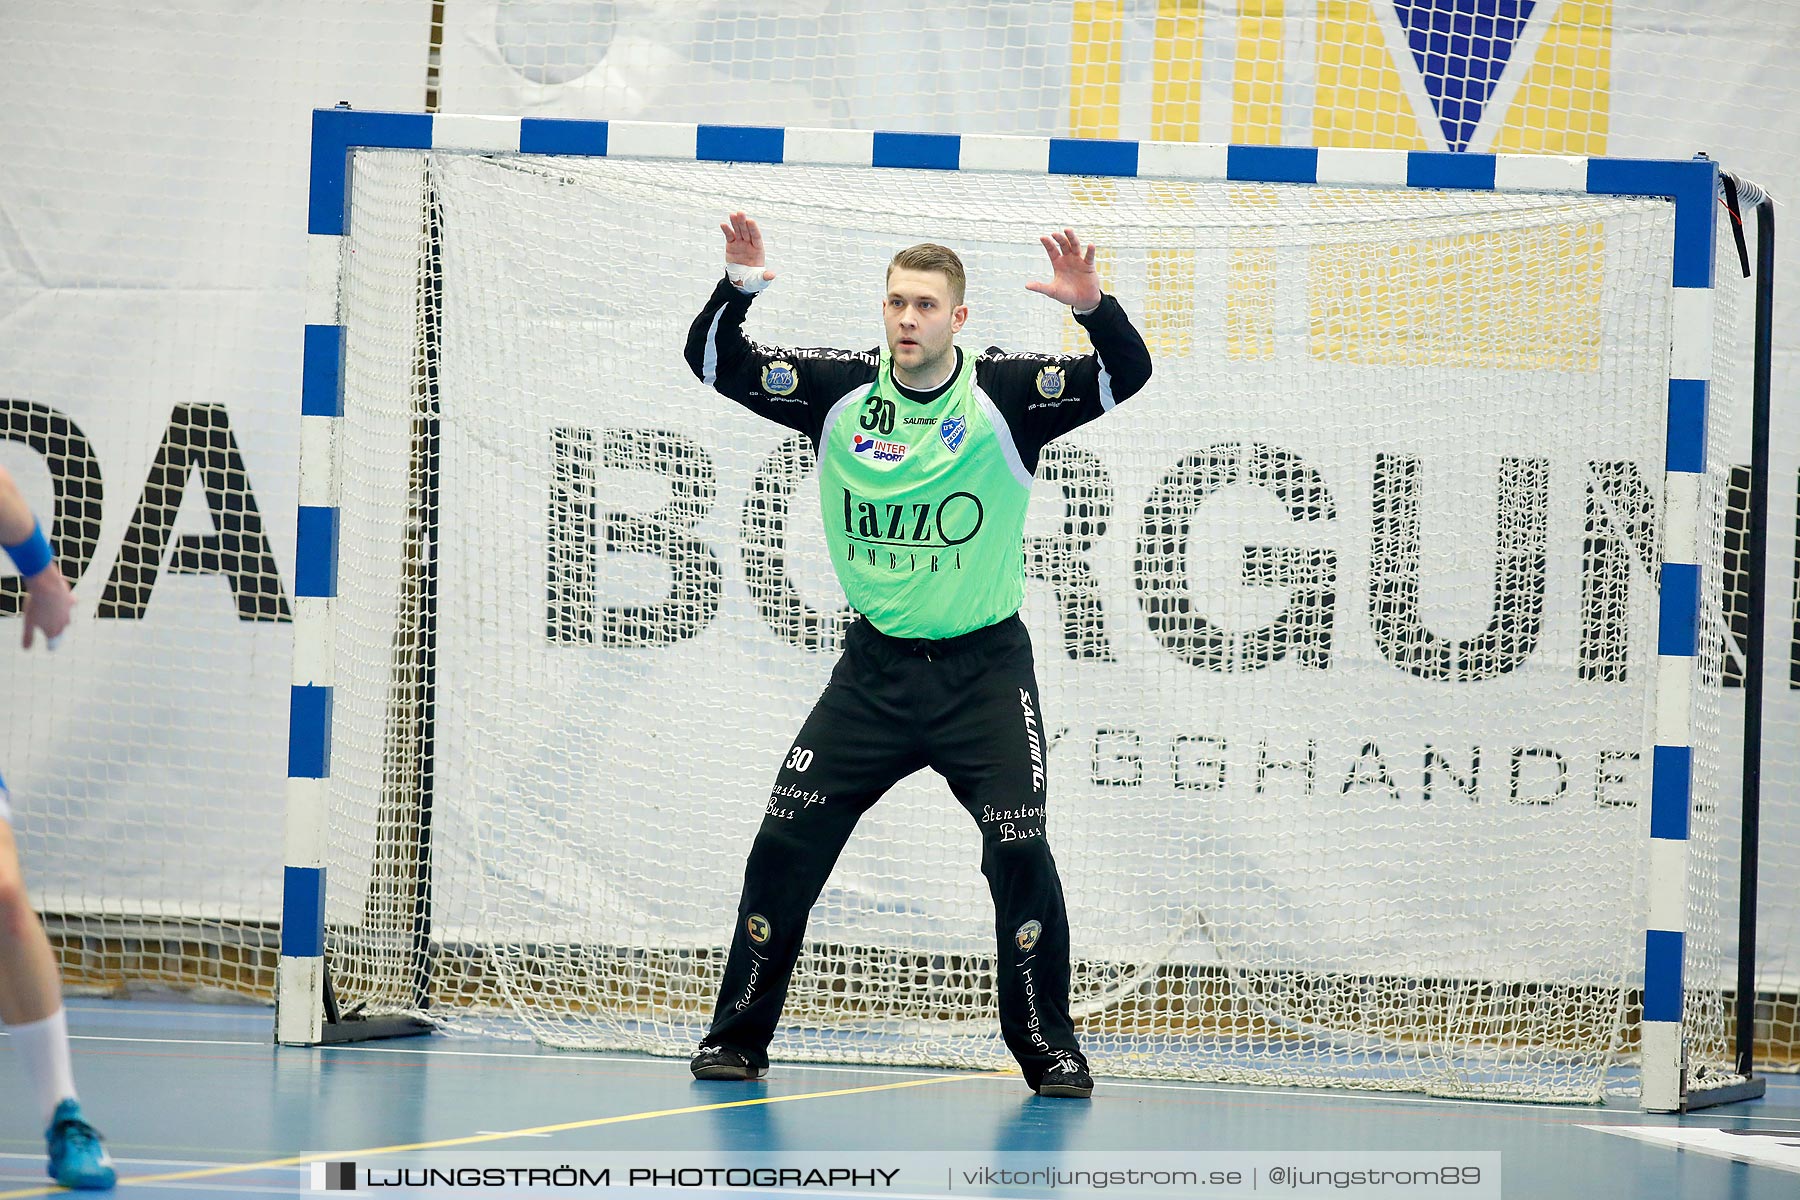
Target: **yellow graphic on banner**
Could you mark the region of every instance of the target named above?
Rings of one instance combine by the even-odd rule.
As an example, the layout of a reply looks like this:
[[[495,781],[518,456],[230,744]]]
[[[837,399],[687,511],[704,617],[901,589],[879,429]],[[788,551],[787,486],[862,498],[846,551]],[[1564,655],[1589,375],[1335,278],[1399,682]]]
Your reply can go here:
[[[1120,130],[1124,32],[1124,6],[1121,0],[1079,0],[1073,5],[1070,38],[1070,135],[1076,137],[1117,138]],[[1111,205],[1117,191],[1111,180],[1076,178],[1069,181],[1069,198],[1075,205]],[[1064,322],[1062,341],[1063,353],[1082,353],[1087,339],[1072,319]],[[1096,261],[1105,289],[1112,290],[1109,283],[1111,256],[1108,247],[1101,247]],[[1077,226],[1077,233],[1089,236]]]
[[[1120,131],[1124,36],[1123,4],[1116,0],[1083,0],[1073,6],[1070,46],[1070,136],[1088,138],[1118,138]],[[1071,197],[1079,202],[1109,202],[1115,193],[1109,181],[1076,178],[1071,186]]]
[[[1276,246],[1280,231],[1276,223],[1281,198],[1278,189],[1270,185],[1232,185],[1228,190],[1229,201],[1235,210],[1267,210],[1269,223],[1232,229],[1226,304],[1226,354],[1233,361],[1267,360],[1275,357],[1276,296],[1278,256]]]
[[[1195,315],[1195,284],[1196,256],[1192,250],[1176,248],[1153,248],[1147,253],[1146,305],[1144,334],[1147,346],[1154,357],[1186,356],[1192,353],[1192,331]]]
[[[1565,0],[1556,11],[1534,60],[1512,101],[1502,125],[1489,149],[1497,153],[1517,152],[1593,156],[1605,154],[1610,113],[1612,0]],[[1523,69],[1523,63],[1509,69]]]
[[[1548,153],[1590,156],[1605,154],[1610,111],[1612,0],[1565,0],[1551,12],[1546,4],[1535,17],[1550,20],[1531,64],[1513,62],[1507,70],[1526,72],[1487,151],[1498,153]],[[1550,360],[1539,365],[1561,369],[1596,370],[1601,333],[1601,299],[1604,232],[1600,226],[1580,226],[1552,244],[1531,247],[1532,252],[1565,253],[1571,257],[1550,293],[1514,303],[1517,308],[1537,307],[1536,323],[1546,346],[1561,347],[1568,361]],[[1522,357],[1531,357],[1524,347],[1516,347]]]
[[[1282,139],[1283,120],[1284,24],[1288,0],[1245,0],[1239,11],[1233,71],[1232,143],[1250,145],[1278,145]]]
[[[1203,19],[1202,0],[1160,0],[1155,18],[1151,110],[1151,137],[1161,141],[1195,142],[1201,139],[1201,76]]]
[[[1584,226],[1579,232],[1467,237],[1433,250],[1417,245],[1386,251],[1322,248],[1308,257],[1309,347],[1314,355],[1363,363],[1462,363],[1514,368],[1593,369],[1597,349],[1601,230]],[[1231,138],[1238,144],[1282,143],[1288,19],[1314,19],[1313,145],[1423,150],[1438,114],[1414,109],[1435,91],[1415,79],[1416,60],[1387,7],[1395,0],[1310,0],[1246,0],[1223,36],[1233,38]],[[1547,22],[1530,61],[1509,62],[1507,73],[1527,72],[1506,101],[1506,114],[1486,151],[1586,154],[1604,153],[1609,114],[1612,0],[1567,0],[1539,4],[1532,23]],[[1234,188],[1232,204],[1270,208],[1270,221],[1233,232],[1223,306],[1226,355],[1233,360],[1271,359],[1276,353],[1276,192],[1272,189]],[[1078,0],[1072,7],[1069,120],[1073,136],[1119,137],[1127,45],[1126,5],[1120,0]],[[1201,137],[1204,0],[1158,0],[1154,8],[1148,132],[1156,140],[1193,141]],[[1197,253],[1180,245],[1179,217],[1172,211],[1171,245],[1149,249],[1143,261],[1145,335],[1156,355],[1192,354],[1197,313]],[[1074,180],[1069,195],[1076,206],[1110,206],[1119,186],[1106,180]],[[1182,207],[1176,189],[1152,187],[1153,204]],[[1064,347],[1073,351],[1086,340],[1071,322]],[[1532,260],[1538,253],[1567,256],[1561,267]],[[1460,95],[1452,79],[1435,90]]]
[[[1230,251],[1230,285],[1226,314],[1227,358],[1236,361],[1272,359],[1275,355],[1275,325],[1276,251],[1269,247],[1239,246]]]
[[[1284,39],[1288,0],[1248,0],[1240,9],[1234,53],[1232,142],[1247,145],[1280,145],[1283,131]],[[1227,357],[1233,361],[1266,359],[1274,357],[1276,258],[1272,228],[1258,227],[1234,231],[1229,255],[1225,311]],[[1272,207],[1277,201],[1271,189],[1257,187],[1235,187],[1229,192],[1233,206]]]
[[[1427,149],[1427,144],[1396,66],[1395,52],[1409,53],[1405,46],[1391,48],[1369,0],[1318,0],[1317,67],[1314,106],[1314,142],[1315,146],[1404,149]]]
[[[1234,53],[1232,142],[1247,145],[1280,145],[1283,139],[1284,42],[1288,0],[1247,0],[1240,9]],[[1275,229],[1263,226],[1233,231],[1229,256],[1225,311],[1226,355],[1233,361],[1270,359],[1275,355],[1276,270]],[[1278,201],[1272,189],[1261,187],[1234,187],[1229,191],[1233,207],[1272,208]]]
[[[1155,25],[1150,136],[1159,141],[1195,142],[1201,139],[1201,79],[1203,15],[1202,0],[1159,0]],[[1191,355],[1196,311],[1194,283],[1197,261],[1194,251],[1180,246],[1150,248],[1146,264],[1145,338],[1152,355],[1167,357]],[[1191,207],[1194,199],[1191,185],[1152,182],[1147,197],[1157,209]]]
[[[1432,89],[1408,89],[1401,80],[1417,69],[1411,50],[1392,20],[1382,21],[1396,0],[1315,0],[1314,145],[1418,149],[1427,146],[1422,130],[1436,125],[1436,113],[1414,111],[1414,97],[1424,98]],[[1505,74],[1528,73],[1514,91],[1498,138],[1483,150],[1594,153],[1602,151],[1609,115],[1613,0],[1539,0],[1528,24],[1545,28],[1531,63],[1508,62]],[[1278,144],[1282,134],[1287,16],[1308,0],[1243,0],[1234,23],[1231,141],[1241,144]],[[1123,0],[1079,0],[1070,7],[1070,131],[1074,136],[1115,137],[1120,133],[1127,7]],[[1158,0],[1155,7],[1151,107],[1152,137],[1189,142],[1199,136],[1204,0]],[[1462,94],[1463,89],[1445,85],[1442,94]]]
[[[1309,349],[1317,357],[1364,364],[1477,366],[1508,369],[1594,370],[1598,367],[1603,230],[1584,225],[1503,235],[1474,235],[1394,247],[1327,247],[1311,254],[1308,269]],[[1599,154],[1605,147],[1610,80],[1611,0],[1566,0],[1560,5],[1541,4],[1534,20],[1550,22],[1531,62],[1509,62],[1507,72],[1526,71],[1488,151]],[[1425,129],[1435,127],[1436,112],[1414,110],[1411,97],[1432,91],[1404,88],[1401,71],[1416,69],[1410,46],[1391,43],[1373,5],[1394,0],[1319,0],[1314,140],[1315,146],[1426,149]],[[1438,90],[1447,95],[1461,93],[1449,80]],[[1246,332],[1239,341],[1247,349],[1259,343]]]
[[[1522,370],[1594,371],[1599,368],[1601,343],[1602,229],[1597,224],[1585,223],[1393,243],[1321,247],[1312,254],[1308,275],[1310,351],[1315,358],[1369,365],[1400,366],[1430,365]]]
[[[1079,0],[1073,6],[1070,51],[1070,131],[1072,136],[1114,138],[1119,135],[1123,48],[1123,3],[1118,0]]]

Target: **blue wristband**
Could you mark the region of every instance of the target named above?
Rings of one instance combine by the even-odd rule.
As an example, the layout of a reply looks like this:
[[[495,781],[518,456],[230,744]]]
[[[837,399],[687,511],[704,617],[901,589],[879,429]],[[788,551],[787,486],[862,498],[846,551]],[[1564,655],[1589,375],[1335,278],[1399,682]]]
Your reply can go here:
[[[52,563],[54,555],[50,544],[42,529],[41,523],[34,521],[32,533],[21,543],[4,547],[20,574],[27,578],[33,577],[48,568]]]

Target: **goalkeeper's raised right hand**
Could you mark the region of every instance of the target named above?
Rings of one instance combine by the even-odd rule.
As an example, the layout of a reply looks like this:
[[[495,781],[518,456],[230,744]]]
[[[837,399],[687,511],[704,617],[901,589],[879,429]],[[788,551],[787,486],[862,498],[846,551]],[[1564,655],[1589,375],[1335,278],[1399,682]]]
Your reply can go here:
[[[765,269],[765,251],[761,232],[755,220],[740,211],[732,213],[720,227],[725,236],[726,262],[727,275],[739,290],[752,293],[759,291],[775,278],[775,273]]]

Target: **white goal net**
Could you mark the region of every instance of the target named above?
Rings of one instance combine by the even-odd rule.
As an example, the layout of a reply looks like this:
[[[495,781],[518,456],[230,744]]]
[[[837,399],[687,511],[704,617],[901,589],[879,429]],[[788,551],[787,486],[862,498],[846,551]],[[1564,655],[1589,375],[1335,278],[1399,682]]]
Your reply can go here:
[[[1671,304],[1672,206],[1638,199],[359,150],[341,259],[346,406],[336,450],[340,524],[326,949],[341,1002],[517,1030],[553,1045],[689,1053],[710,1017],[746,854],[781,758],[830,671],[848,614],[825,554],[809,446],[697,383],[680,357],[688,325],[721,272],[720,216],[742,207],[762,222],[779,280],[751,309],[750,336],[769,345],[876,346],[880,278],[894,250],[925,239],[957,247],[969,269],[967,349],[1086,350],[1066,311],[1023,288],[1045,271],[1038,235],[1066,224],[1100,245],[1103,276],[1147,337],[1157,372],[1146,390],[1045,452],[1027,534],[1028,602],[1049,738],[1049,829],[1072,913],[1077,1025],[1097,1072],[1384,1088],[1468,1096],[1593,1100],[1635,1052],[1641,1020]],[[1002,1066],[994,1005],[993,921],[974,828],[928,772],[896,787],[863,821],[814,910],[773,1058]],[[1730,1059],[1737,769],[1724,596],[1731,448],[1717,436],[1701,498],[1703,621],[1687,926],[1689,1063],[1696,1087]],[[1733,288],[1719,288],[1711,421],[1729,429],[1749,357]]]

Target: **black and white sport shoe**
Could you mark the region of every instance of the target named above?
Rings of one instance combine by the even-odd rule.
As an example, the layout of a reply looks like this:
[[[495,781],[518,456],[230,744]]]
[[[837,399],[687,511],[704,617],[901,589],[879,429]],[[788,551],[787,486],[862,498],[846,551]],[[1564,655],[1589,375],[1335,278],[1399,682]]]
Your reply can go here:
[[[1046,1071],[1040,1079],[1035,1089],[1038,1095],[1053,1098],[1090,1098],[1094,1087],[1094,1082],[1086,1066],[1079,1058],[1069,1057],[1060,1060]]]
[[[762,1077],[763,1069],[752,1065],[745,1056],[734,1050],[722,1046],[701,1045],[690,1060],[690,1069],[695,1079],[714,1081],[737,1081],[754,1080]]]

